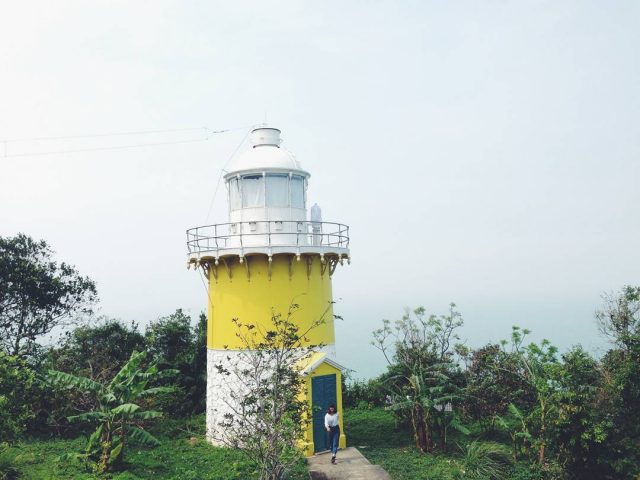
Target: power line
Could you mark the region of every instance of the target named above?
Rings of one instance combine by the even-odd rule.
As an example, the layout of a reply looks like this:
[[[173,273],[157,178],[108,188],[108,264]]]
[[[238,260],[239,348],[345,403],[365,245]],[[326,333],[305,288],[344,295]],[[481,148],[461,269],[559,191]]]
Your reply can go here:
[[[72,139],[85,138],[94,138],[116,136],[123,136],[140,135],[164,133],[169,133],[195,131],[202,131],[206,134],[224,133],[235,129],[216,130],[212,130],[206,127],[196,127],[192,128],[163,129],[153,130],[140,130],[121,132],[83,134],[56,136],[50,136],[23,138],[3,139],[0,142],[13,143],[35,141],[46,141]]]
[[[205,222],[207,222],[215,203],[223,175],[227,166],[245,143],[254,125],[220,130],[213,130],[206,127],[170,129],[142,130],[121,132],[86,134],[8,139],[0,140],[3,147],[3,158],[31,157],[72,153],[80,153],[139,148],[155,146],[171,145],[206,142],[214,135],[240,130],[247,130],[243,138],[229,157],[221,169],[208,210]],[[8,149],[9,144],[41,141],[71,140],[76,139],[99,138],[119,136],[127,136],[184,132],[202,131],[206,138],[172,141],[137,143],[134,144],[54,150],[35,152],[9,154]]]
[[[69,153],[73,153],[92,152],[108,150],[118,150],[136,148],[153,146],[181,144],[201,142],[205,142],[209,140],[209,138],[205,138],[203,139],[197,139],[178,141],[163,142],[145,143],[104,147],[96,147],[77,149],[60,150],[40,152],[33,152],[13,154],[7,154],[5,149],[4,159],[5,158],[39,156],[60,154]]]
[[[209,207],[205,221],[205,225],[208,221],[215,202],[221,182],[221,180],[224,174],[225,170],[228,165],[238,152],[247,139],[252,130],[249,129],[241,141],[220,170],[220,172],[212,198]]]
[[[243,127],[232,128],[221,130],[215,130],[204,127],[171,129],[142,130],[123,132],[101,133],[58,136],[24,138],[0,140],[3,145],[3,158],[9,158],[40,156],[71,153],[79,153],[137,148],[166,145],[194,143],[207,141],[214,135],[225,133],[238,130],[243,130],[249,128],[247,125]],[[169,133],[184,132],[188,132],[201,131],[205,137],[196,139],[156,142],[147,142],[123,145],[92,147],[52,150],[38,152],[10,153],[8,148],[11,143],[20,143],[40,141],[71,140],[75,139],[98,138],[121,136],[128,136]]]

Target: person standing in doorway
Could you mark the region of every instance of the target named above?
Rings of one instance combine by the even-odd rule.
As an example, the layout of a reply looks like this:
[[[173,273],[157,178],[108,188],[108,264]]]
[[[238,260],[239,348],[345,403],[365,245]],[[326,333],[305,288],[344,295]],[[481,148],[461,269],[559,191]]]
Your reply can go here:
[[[339,414],[334,404],[330,404],[325,415],[325,427],[329,435],[329,444],[332,454],[331,461],[332,465],[336,463],[336,455],[337,453],[340,435],[339,418]]]

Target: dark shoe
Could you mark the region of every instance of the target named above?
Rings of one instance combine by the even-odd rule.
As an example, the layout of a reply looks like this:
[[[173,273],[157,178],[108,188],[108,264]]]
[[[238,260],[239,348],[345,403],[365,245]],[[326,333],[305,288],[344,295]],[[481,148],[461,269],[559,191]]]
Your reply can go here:
[[[334,456],[332,456],[331,461],[332,464],[335,464],[336,462],[336,457]]]

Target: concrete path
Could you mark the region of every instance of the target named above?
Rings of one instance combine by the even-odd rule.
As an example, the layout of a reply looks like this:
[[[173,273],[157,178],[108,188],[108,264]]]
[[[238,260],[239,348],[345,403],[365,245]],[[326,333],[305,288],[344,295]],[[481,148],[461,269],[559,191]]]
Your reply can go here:
[[[338,451],[336,464],[331,464],[331,456],[330,452],[326,452],[320,453],[308,458],[309,469],[311,480],[391,480],[389,474],[381,467],[377,465],[372,465],[355,447],[349,447]]]

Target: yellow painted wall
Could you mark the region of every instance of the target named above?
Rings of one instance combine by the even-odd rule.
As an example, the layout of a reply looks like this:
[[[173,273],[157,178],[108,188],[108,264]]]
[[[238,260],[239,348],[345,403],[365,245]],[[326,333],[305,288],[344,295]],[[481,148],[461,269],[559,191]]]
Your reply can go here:
[[[339,444],[339,448],[346,448],[346,436],[343,424],[344,413],[342,407],[342,388],[341,371],[332,366],[327,363],[321,363],[316,369],[306,376],[305,385],[305,395],[310,407],[312,408],[312,378],[316,376],[335,374],[337,383],[336,387],[337,407],[339,414],[340,435]],[[304,442],[302,448],[306,456],[310,456],[314,455],[313,431],[313,426],[310,420],[308,424]]]
[[[268,328],[271,324],[271,311],[286,315],[290,305],[294,303],[301,305],[292,318],[300,322],[300,331],[304,331],[314,321],[324,316],[325,323],[313,329],[308,336],[310,345],[335,344],[333,318],[331,281],[328,267],[322,275],[319,255],[311,256],[311,266],[309,274],[305,255],[298,261],[294,258],[290,268],[290,255],[277,255],[273,257],[270,279],[268,273],[268,258],[264,255],[248,257],[248,267],[235,259],[229,263],[230,277],[222,261],[217,268],[217,280],[211,270],[209,274],[209,301],[207,347],[213,349],[234,348],[238,349],[244,347],[236,336],[237,328],[232,322],[232,318],[238,318],[240,322]]]

